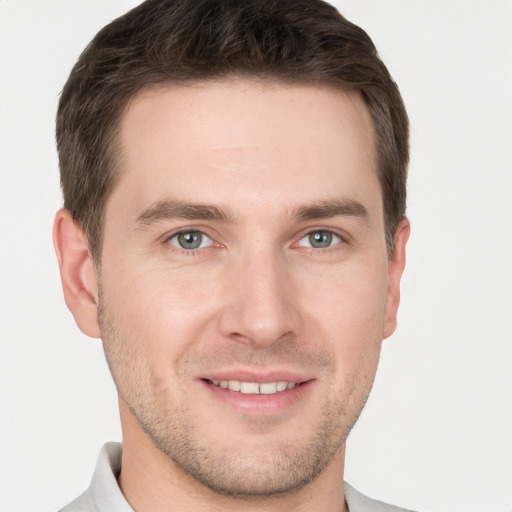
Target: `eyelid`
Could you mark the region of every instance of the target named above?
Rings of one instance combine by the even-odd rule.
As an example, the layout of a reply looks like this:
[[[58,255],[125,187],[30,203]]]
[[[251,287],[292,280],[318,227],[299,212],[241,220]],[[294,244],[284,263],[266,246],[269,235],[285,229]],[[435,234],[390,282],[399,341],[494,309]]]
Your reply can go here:
[[[293,245],[300,247],[308,247],[312,249],[327,251],[327,250],[335,248],[337,245],[349,243],[350,238],[348,234],[332,227],[321,227],[309,228],[301,233],[296,239]],[[330,246],[325,248],[317,248],[306,246],[299,245],[299,243],[307,237],[316,232],[324,232],[329,233],[338,238],[339,238],[339,242],[337,242]]]
[[[199,250],[208,249],[214,246],[222,247],[224,244],[217,241],[217,237],[210,233],[210,229],[205,229],[204,227],[188,226],[176,228],[175,230],[160,237],[160,243],[167,246],[172,246],[174,250],[186,252],[190,254]],[[318,232],[326,232],[331,234],[340,240],[327,248],[318,248],[310,247],[312,249],[321,250],[325,252],[341,244],[349,244],[351,237],[346,232],[333,227],[319,226],[317,227],[304,229],[300,233],[294,237],[294,241],[291,247],[309,247],[299,245],[301,241],[313,233]],[[196,232],[211,240],[207,247],[202,247],[195,249],[185,249],[177,245],[171,244],[170,240],[179,235],[188,232]]]
[[[212,245],[213,241],[211,237],[207,234],[202,231],[198,230],[194,230],[188,229],[190,230],[185,230],[179,231],[173,234],[166,239],[167,243],[178,249],[182,250],[191,251],[196,250],[203,249]],[[184,249],[186,248],[180,246],[179,243],[174,244],[171,240],[176,239],[181,235],[187,233],[196,233],[200,235],[208,240],[202,240],[200,246],[196,248],[188,249]],[[207,244],[206,246],[203,246],[203,242]]]
[[[159,242],[163,245],[175,251],[186,253],[190,255],[199,251],[206,250],[217,245],[219,247],[223,245],[216,241],[216,237],[209,231],[212,231],[203,227],[189,226],[183,226],[165,234],[159,238]],[[170,243],[172,239],[184,233],[192,233],[190,232],[200,233],[204,237],[208,238],[210,241],[206,247],[199,247],[195,249],[186,249],[176,244]]]

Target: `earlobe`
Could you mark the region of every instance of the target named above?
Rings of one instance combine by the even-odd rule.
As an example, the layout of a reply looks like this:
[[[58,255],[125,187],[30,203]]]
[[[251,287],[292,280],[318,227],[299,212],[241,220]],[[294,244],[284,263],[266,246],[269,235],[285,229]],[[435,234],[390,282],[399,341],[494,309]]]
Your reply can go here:
[[[53,241],[58,260],[65,302],[73,315],[78,326],[86,335],[96,338],[100,337],[97,306],[98,300],[98,290],[97,275],[93,259],[89,249],[86,236],[77,224],[73,220],[69,211],[65,209],[61,209],[56,213],[53,230]]]
[[[398,307],[400,302],[400,284],[406,261],[406,246],[410,233],[410,222],[405,216],[399,224],[395,233],[393,250],[388,265],[388,287],[383,335],[384,339],[392,335],[396,328]]]

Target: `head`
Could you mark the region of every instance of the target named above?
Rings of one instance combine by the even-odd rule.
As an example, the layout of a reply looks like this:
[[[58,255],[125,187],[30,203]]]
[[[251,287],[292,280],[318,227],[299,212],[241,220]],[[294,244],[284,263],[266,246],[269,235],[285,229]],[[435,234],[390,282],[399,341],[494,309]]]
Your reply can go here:
[[[120,398],[125,453],[144,450],[162,464],[161,453],[176,474],[220,495],[251,497],[286,495],[343,468],[344,441],[365,403],[375,375],[382,340],[394,331],[408,230],[404,216],[407,151],[407,119],[399,93],[366,34],[339,15],[333,7],[318,1],[148,1],[103,29],[79,59],[64,89],[59,109],[57,133],[66,211],[57,215],[55,236],[66,300],[83,332],[101,338]]]

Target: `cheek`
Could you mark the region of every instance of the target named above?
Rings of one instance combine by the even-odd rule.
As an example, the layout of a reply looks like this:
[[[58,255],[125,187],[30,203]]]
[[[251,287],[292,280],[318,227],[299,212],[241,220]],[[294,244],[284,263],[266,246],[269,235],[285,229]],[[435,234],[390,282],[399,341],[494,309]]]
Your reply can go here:
[[[375,366],[383,337],[387,284],[387,276],[386,267],[375,262],[371,266],[351,265],[337,271],[309,276],[308,282],[322,283],[322,286],[309,287],[309,293],[298,291],[297,296],[303,297],[304,322],[305,328],[309,330],[307,338],[316,337],[320,332],[324,345],[333,355],[338,366],[348,369],[363,365],[367,359],[369,366]]]
[[[138,339],[139,349],[158,366],[171,359],[176,360],[199,339],[200,334],[215,315],[212,305],[215,292],[211,284],[212,279],[202,279],[190,273],[170,270],[154,266],[149,269],[141,269],[136,273],[124,272],[120,266],[115,273],[110,274],[114,279],[104,279],[104,299],[113,323],[125,332],[128,343],[135,343]]]
[[[350,411],[360,411],[366,400],[373,383],[378,364],[383,336],[386,283],[383,279],[372,272],[358,274],[358,280],[348,273],[332,280],[324,295],[324,300],[317,296],[314,304],[323,327],[322,332],[324,345],[331,354],[336,370],[336,376],[334,382],[334,396],[343,397],[344,406]],[[310,337],[316,334],[310,331]]]

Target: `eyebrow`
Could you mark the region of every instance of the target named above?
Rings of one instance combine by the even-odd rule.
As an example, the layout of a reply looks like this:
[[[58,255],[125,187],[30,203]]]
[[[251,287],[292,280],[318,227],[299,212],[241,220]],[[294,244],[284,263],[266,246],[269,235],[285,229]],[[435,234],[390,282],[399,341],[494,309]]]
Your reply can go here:
[[[367,208],[357,201],[349,199],[336,199],[319,202],[309,205],[301,206],[295,210],[292,217],[302,221],[307,220],[331,218],[339,216],[345,216],[358,218],[362,220],[367,224],[369,220],[369,214]]]
[[[234,222],[235,216],[229,209],[219,207],[214,205],[167,199],[156,203],[141,212],[136,218],[136,224],[142,227],[161,221],[180,218],[190,220],[207,220],[227,223]],[[301,206],[293,211],[291,218],[301,221],[319,219],[331,218],[339,216],[346,216],[359,218],[367,223],[369,218],[368,210],[360,203],[354,200],[344,199],[340,200],[334,199]]]
[[[140,226],[147,226],[155,222],[174,219],[178,218],[190,220],[210,220],[224,222],[228,222],[233,221],[234,216],[229,210],[223,209],[213,205],[166,199],[156,203],[141,212],[136,219],[136,223]]]

